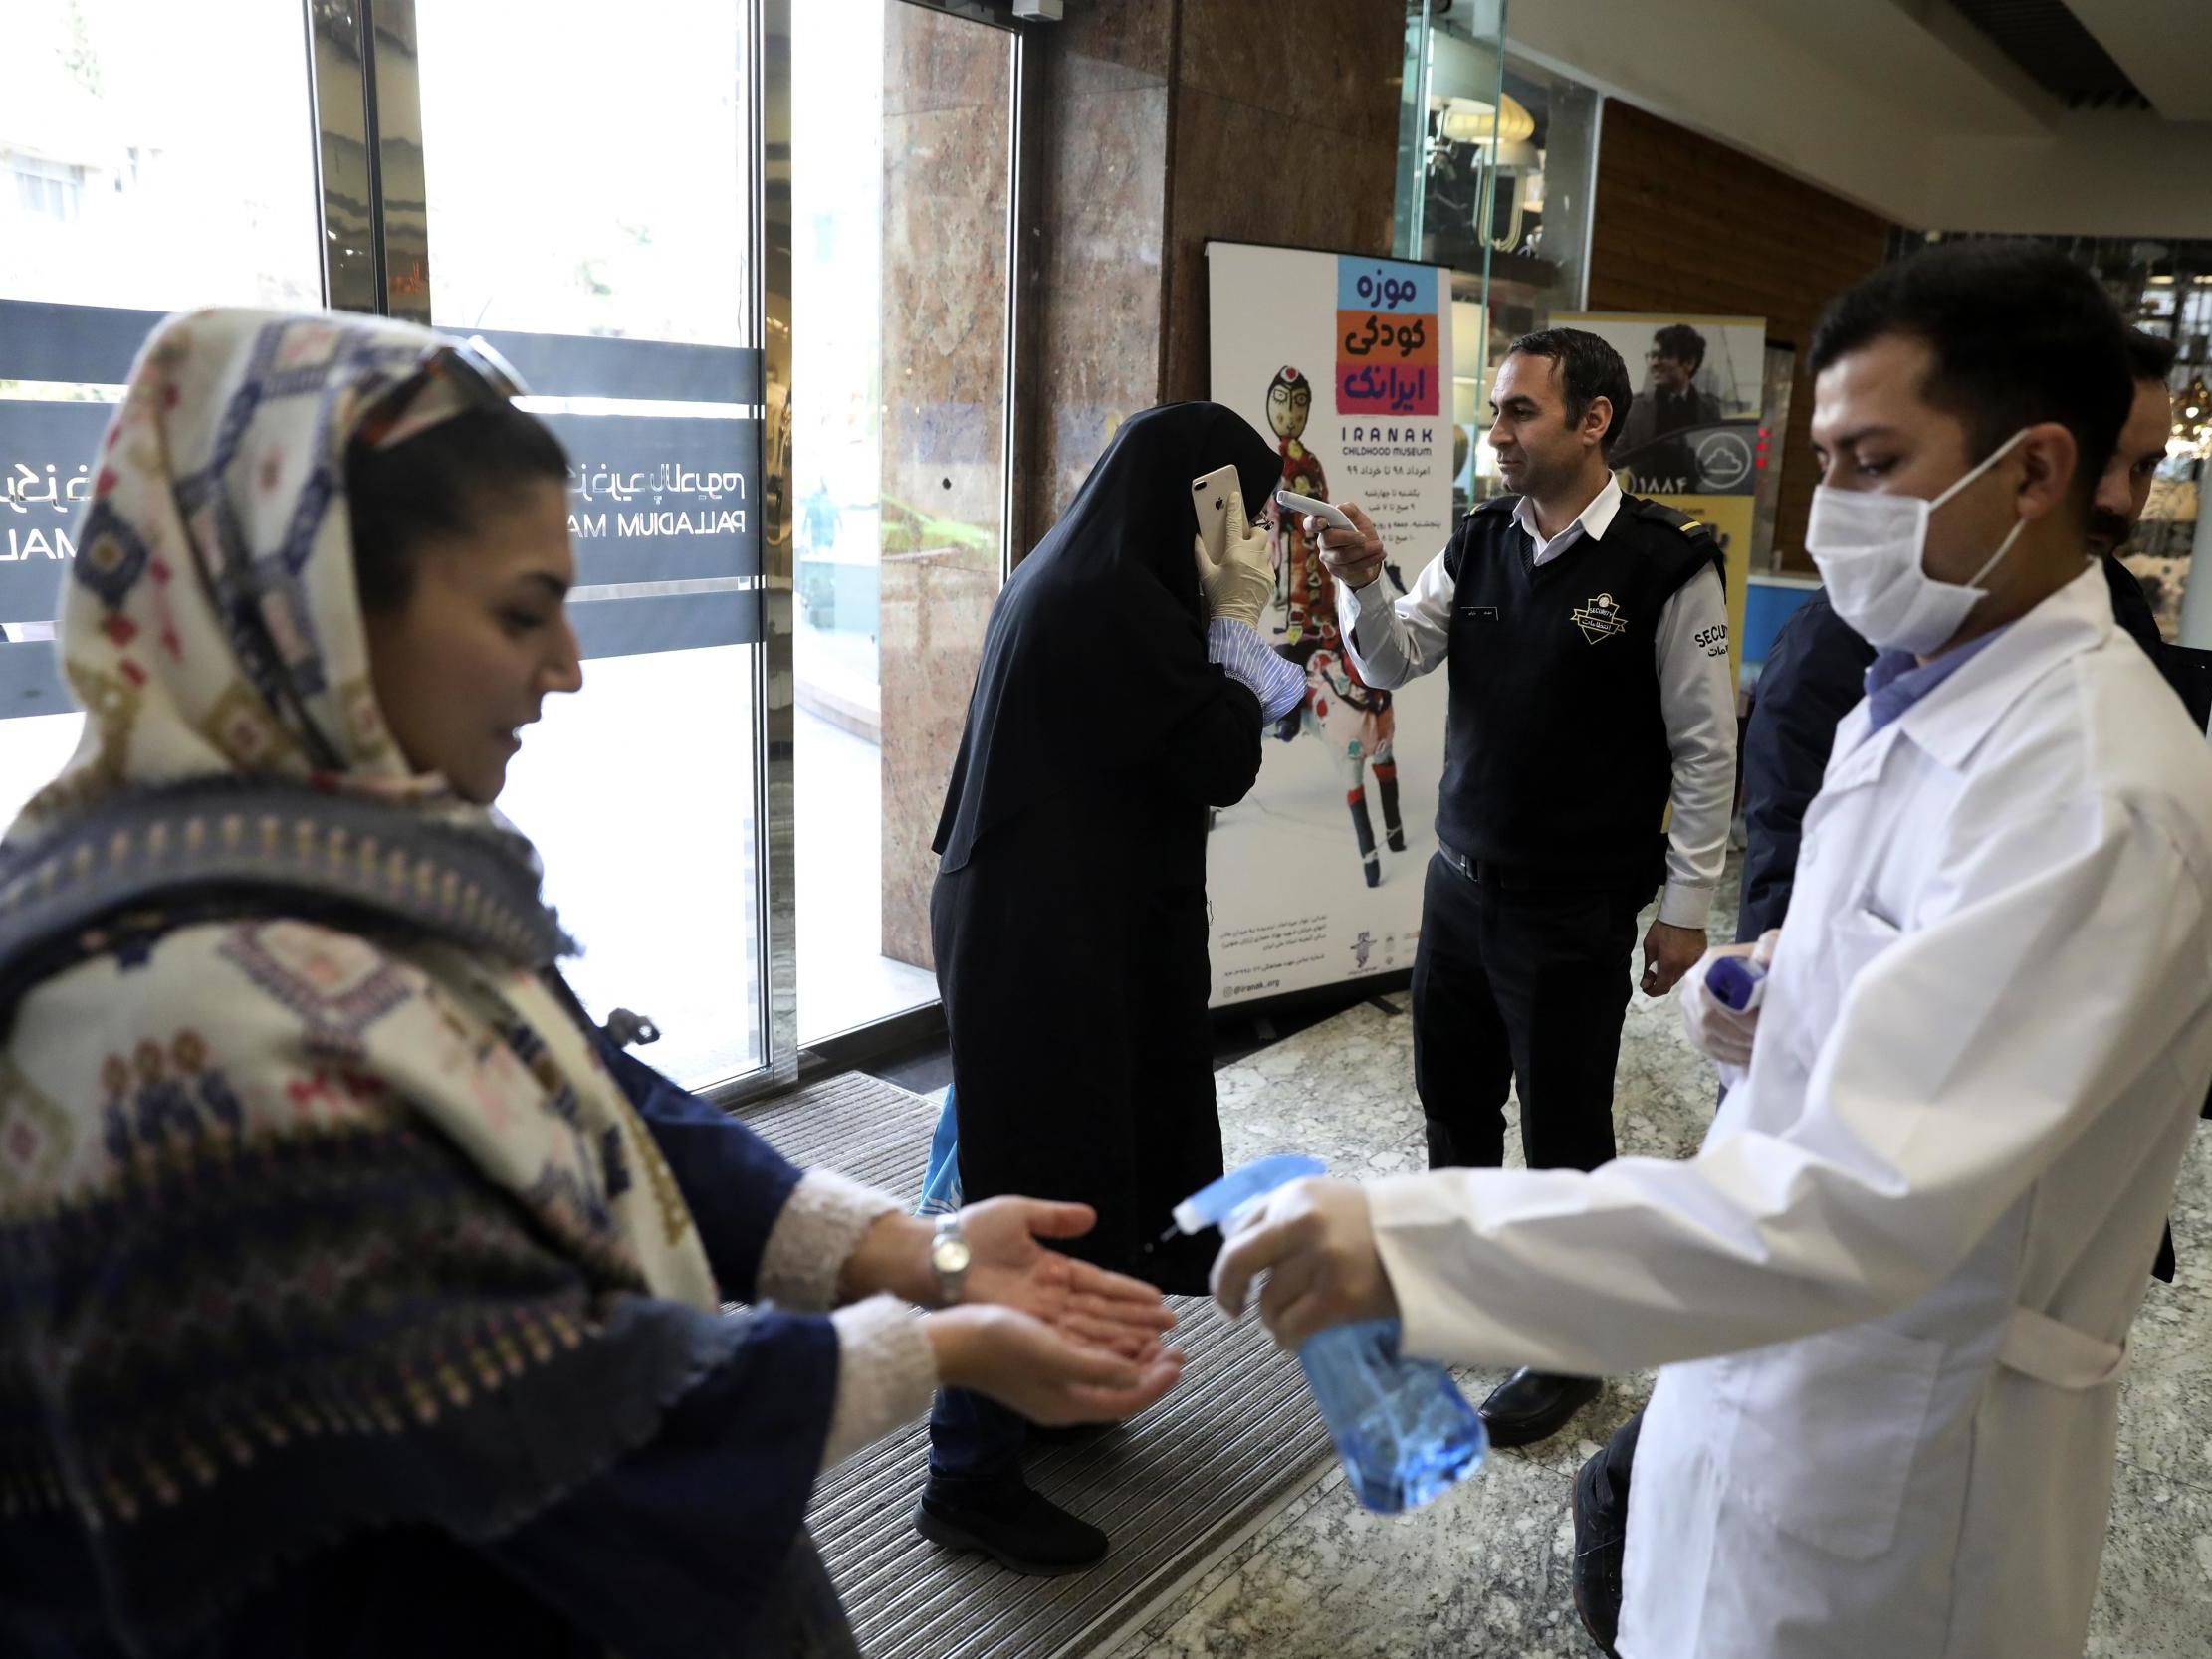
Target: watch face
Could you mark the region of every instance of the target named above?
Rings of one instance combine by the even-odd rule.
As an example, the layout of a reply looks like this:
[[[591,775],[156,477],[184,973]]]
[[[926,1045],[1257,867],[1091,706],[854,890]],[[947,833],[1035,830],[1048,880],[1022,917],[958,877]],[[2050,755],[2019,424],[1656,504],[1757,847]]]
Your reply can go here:
[[[932,1263],[938,1272],[949,1275],[963,1273],[969,1268],[972,1258],[971,1248],[965,1240],[950,1238],[939,1238],[932,1245]]]

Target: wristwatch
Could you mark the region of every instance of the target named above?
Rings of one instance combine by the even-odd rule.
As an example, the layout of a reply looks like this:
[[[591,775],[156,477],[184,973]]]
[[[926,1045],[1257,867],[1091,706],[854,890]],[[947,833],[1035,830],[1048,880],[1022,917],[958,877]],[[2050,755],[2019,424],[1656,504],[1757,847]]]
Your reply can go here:
[[[943,1303],[948,1306],[959,1303],[972,1261],[972,1250],[963,1232],[958,1214],[939,1217],[929,1251],[930,1264],[936,1276]]]

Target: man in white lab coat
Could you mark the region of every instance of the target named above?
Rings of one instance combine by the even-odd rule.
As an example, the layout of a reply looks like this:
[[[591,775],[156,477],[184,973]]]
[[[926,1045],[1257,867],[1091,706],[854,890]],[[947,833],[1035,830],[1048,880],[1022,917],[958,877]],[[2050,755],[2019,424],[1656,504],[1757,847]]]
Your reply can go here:
[[[1634,1659],[2071,1659],[2082,1652],[2108,1510],[2117,1390],[2130,1324],[2212,1062],[2212,754],[2140,650],[2114,626],[2102,578],[2083,557],[2092,491],[2131,401],[2122,327],[2092,276],[2048,249],[1978,242],[1943,246],[1878,273],[1838,300],[1814,338],[1814,440],[1825,473],[1806,537],[1840,614],[1880,649],[1866,702],[1840,727],[1741,1077],[1693,1160],[1618,1159],[1594,1172],[1469,1170],[1285,1188],[1222,1251],[1215,1287],[1233,1309],[1264,1270],[1263,1315],[1286,1345],[1342,1320],[1397,1313],[1414,1354],[1599,1374],[1662,1363],[1633,1479],[1619,1653]],[[1742,1038],[1707,1001],[1704,965],[1691,976],[1692,1035]]]

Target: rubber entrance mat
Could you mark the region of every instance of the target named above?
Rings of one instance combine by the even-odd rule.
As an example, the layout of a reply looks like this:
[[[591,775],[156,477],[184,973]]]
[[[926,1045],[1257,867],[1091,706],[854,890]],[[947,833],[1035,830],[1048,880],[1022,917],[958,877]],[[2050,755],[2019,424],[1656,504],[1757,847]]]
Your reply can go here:
[[[1112,1535],[1113,1551],[1094,1570],[1059,1578],[1025,1578],[977,1555],[957,1554],[915,1536],[909,1522],[926,1470],[926,1428],[918,1424],[879,1443],[825,1477],[817,1491],[809,1521],[867,1659],[1014,1659],[1084,1653],[1111,1632],[1111,1615],[1135,1610],[1312,1471],[1328,1452],[1328,1441],[1295,1361],[1275,1351],[1255,1318],[1232,1326],[1209,1303],[1178,1298],[1179,1342],[1190,1356],[1182,1382],[1163,1403],[1133,1422],[1076,1444],[1038,1448],[1027,1461],[1032,1484]],[[937,1112],[937,1103],[864,1075],[846,1074],[746,1114],[746,1121],[801,1167],[826,1166],[912,1199],[918,1194]]]

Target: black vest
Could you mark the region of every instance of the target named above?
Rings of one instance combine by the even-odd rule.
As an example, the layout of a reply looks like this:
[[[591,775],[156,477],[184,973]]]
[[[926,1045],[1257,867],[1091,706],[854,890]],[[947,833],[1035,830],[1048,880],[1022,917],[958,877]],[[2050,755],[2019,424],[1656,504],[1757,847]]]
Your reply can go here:
[[[1438,830],[1444,844],[1475,861],[1521,871],[1657,886],[1664,871],[1663,813],[1670,794],[1672,766],[1655,660],[1660,610],[1700,569],[1725,567],[1709,530],[1675,510],[1626,495],[1602,541],[1581,533],[1567,551],[1536,569],[1532,541],[1513,519],[1517,497],[1492,498],[1463,518],[1444,557],[1456,584],[1448,647],[1449,712]]]

